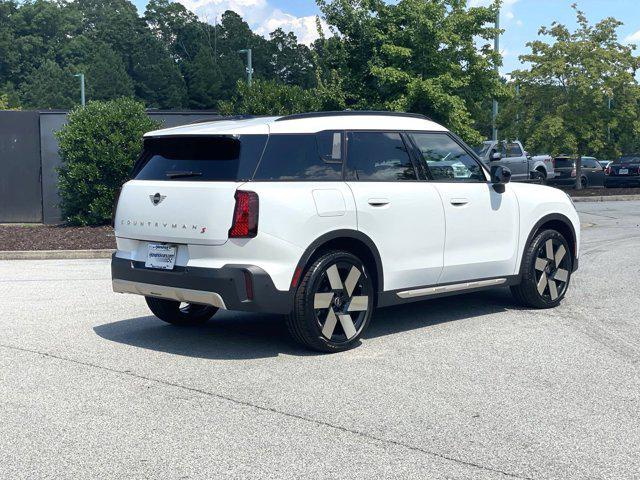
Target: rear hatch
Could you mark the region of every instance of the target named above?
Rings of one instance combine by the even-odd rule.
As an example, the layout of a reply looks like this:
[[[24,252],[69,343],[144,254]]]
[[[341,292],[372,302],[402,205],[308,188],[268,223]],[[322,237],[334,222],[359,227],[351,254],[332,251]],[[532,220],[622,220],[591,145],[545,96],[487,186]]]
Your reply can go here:
[[[234,135],[236,136],[162,137],[145,139],[144,150],[133,171],[133,179],[125,184],[120,194],[114,222],[117,237],[124,238],[182,244],[221,245],[227,241],[229,229],[232,223],[237,188],[252,177],[267,139],[267,135]]]
[[[640,175],[640,156],[632,156],[630,157],[623,157],[611,163],[609,167],[609,176],[636,176]]]
[[[573,159],[564,157],[555,157],[553,160],[553,166],[555,173],[555,178],[567,178],[571,177],[571,174],[575,167],[575,162]]]

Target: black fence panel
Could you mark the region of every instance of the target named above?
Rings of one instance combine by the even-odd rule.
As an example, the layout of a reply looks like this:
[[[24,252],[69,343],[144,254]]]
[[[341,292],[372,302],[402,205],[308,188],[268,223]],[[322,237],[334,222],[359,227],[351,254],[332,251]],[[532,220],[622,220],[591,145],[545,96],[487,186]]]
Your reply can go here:
[[[40,177],[41,173],[39,124],[39,112],[0,111],[0,223],[37,223],[43,221],[42,206],[42,193]]]

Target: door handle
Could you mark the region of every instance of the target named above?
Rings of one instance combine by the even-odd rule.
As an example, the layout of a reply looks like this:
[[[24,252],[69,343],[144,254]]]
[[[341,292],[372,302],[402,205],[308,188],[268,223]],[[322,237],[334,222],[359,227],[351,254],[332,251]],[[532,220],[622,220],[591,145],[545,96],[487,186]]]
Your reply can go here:
[[[469,200],[465,198],[454,198],[450,200],[451,205],[458,207],[464,206],[468,204],[469,202]]]
[[[388,199],[384,198],[372,198],[368,200],[369,205],[373,206],[374,207],[382,207],[387,205],[391,202]]]

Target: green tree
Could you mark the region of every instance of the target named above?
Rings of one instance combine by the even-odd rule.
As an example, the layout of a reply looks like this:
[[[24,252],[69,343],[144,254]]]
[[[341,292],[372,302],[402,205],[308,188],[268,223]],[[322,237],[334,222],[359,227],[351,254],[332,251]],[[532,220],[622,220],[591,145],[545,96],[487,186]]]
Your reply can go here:
[[[325,70],[337,69],[348,93],[348,102],[356,108],[367,108],[411,111],[425,114],[446,125],[470,142],[480,142],[488,126],[477,124],[474,120],[484,108],[483,101],[488,98],[504,98],[506,92],[494,67],[501,62],[500,55],[493,51],[490,44],[496,33],[492,25],[498,6],[469,8],[465,0],[399,0],[395,5],[379,0],[319,0],[320,7],[335,34],[326,46],[320,45],[322,54],[329,54],[332,58],[320,58]],[[484,42],[478,50],[477,41]]]
[[[85,108],[76,108],[69,115],[69,121],[57,134],[62,165],[59,171],[59,186],[63,216],[67,222],[77,225],[100,225],[108,223],[111,217],[115,193],[127,179],[134,164],[141,151],[143,134],[160,126],[159,122],[152,121],[147,115],[143,104],[126,98],[104,102],[96,101],[88,102]]]
[[[220,102],[220,113],[228,115],[241,114],[264,115],[283,115],[313,111],[338,110],[344,109],[344,95],[341,91],[338,83],[326,85],[322,84],[316,89],[304,89],[296,85],[288,85],[273,81],[256,80],[250,88],[244,81],[238,81],[237,89],[238,93],[230,101]]]
[[[57,63],[52,60],[45,60],[41,66],[33,72],[28,81],[23,84],[21,90],[21,96],[23,104],[26,108],[43,109],[69,109],[76,105],[80,102],[80,89],[79,84],[73,76],[73,72],[68,69],[62,69]]]
[[[608,153],[612,155],[621,154],[621,139],[637,136],[640,132],[638,117],[638,91],[635,75],[640,65],[640,60],[633,55],[633,46],[623,45],[618,41],[617,30],[622,23],[613,18],[606,18],[594,25],[590,25],[585,15],[574,5],[578,26],[573,33],[564,25],[555,22],[549,27],[541,27],[539,34],[551,37],[551,42],[540,40],[527,43],[532,52],[521,56],[520,60],[531,63],[530,69],[513,72],[513,81],[518,83],[524,92],[524,101],[532,110],[527,116],[535,117],[537,121],[527,120],[528,134],[535,144],[547,144],[553,154],[562,150],[576,155],[576,188],[581,188],[581,157],[587,154]],[[531,101],[531,95],[544,94],[538,98],[538,102]],[[612,98],[612,108],[607,107]]]

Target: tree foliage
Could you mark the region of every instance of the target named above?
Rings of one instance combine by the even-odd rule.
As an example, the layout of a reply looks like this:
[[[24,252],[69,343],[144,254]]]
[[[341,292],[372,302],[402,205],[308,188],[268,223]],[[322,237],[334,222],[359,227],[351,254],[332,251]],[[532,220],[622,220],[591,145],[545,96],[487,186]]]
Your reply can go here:
[[[68,122],[57,134],[62,165],[59,171],[59,188],[62,201],[61,205],[63,216],[67,222],[77,225],[99,225],[108,223],[111,217],[115,193],[127,179],[134,164],[142,149],[142,137],[144,133],[160,127],[159,123],[152,120],[147,115],[143,104],[126,98],[105,102],[95,101],[89,102],[85,108],[78,107],[70,112]]]
[[[635,76],[640,64],[640,60],[633,55],[633,47],[619,42],[616,30],[622,23],[613,18],[606,18],[592,26],[582,12],[574,5],[578,27],[572,32],[564,25],[555,22],[549,27],[541,27],[539,34],[548,37],[550,41],[538,40],[528,43],[531,52],[520,57],[522,61],[530,64],[530,69],[513,72],[513,84],[519,86],[519,93],[503,112],[501,119],[507,133],[527,141],[528,148],[553,154],[568,153],[580,157],[588,154],[611,158],[638,147],[634,142],[640,132],[639,108],[640,94]]]

